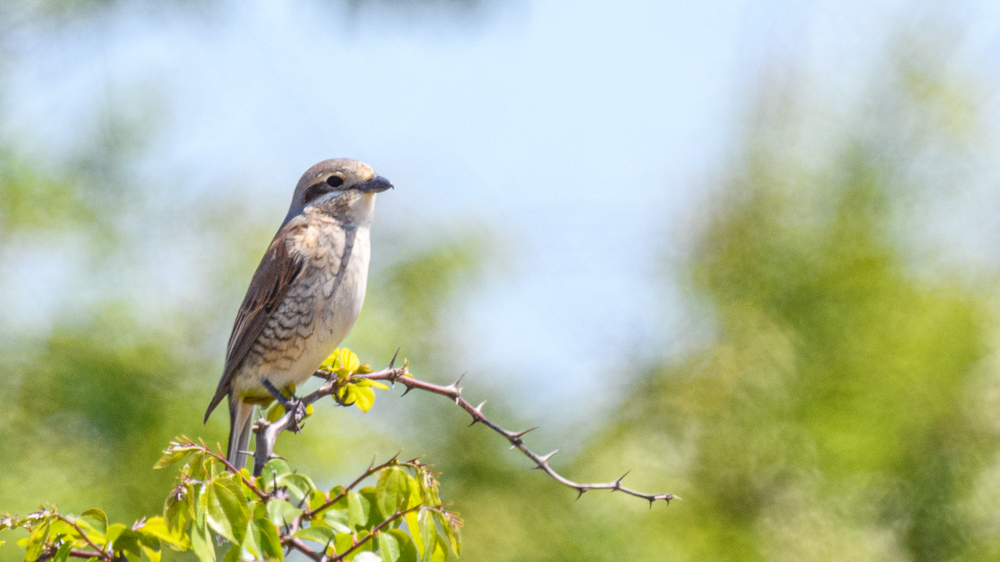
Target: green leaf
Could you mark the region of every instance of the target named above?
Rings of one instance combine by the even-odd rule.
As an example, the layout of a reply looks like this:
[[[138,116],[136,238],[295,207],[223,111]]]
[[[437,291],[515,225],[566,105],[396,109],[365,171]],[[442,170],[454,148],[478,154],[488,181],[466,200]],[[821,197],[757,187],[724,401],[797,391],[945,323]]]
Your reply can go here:
[[[52,519],[50,523],[50,528],[49,532],[50,536],[57,537],[61,536],[65,538],[67,537],[75,540],[81,538],[81,534],[76,531],[76,529],[61,519]]]
[[[242,553],[242,549],[240,545],[231,544],[230,548],[226,553],[224,557],[224,562],[239,562]]]
[[[177,462],[181,461],[193,452],[198,450],[197,448],[188,446],[171,446],[166,449],[161,457],[154,465],[154,469],[160,469],[168,467]]]
[[[191,493],[183,489],[179,492],[175,491],[170,494],[165,501],[164,518],[169,532],[174,536],[184,536],[188,527],[192,521]]]
[[[433,518],[429,511],[422,510],[419,514],[419,533],[421,540],[424,544],[424,548],[423,559],[425,562],[431,560],[437,543],[437,535]]]
[[[139,533],[139,544],[141,553],[140,560],[143,562],[160,562],[161,556],[161,540],[144,533]]]
[[[209,508],[209,523],[216,531],[237,544],[242,544],[250,517],[248,502],[240,486],[233,481],[230,473],[226,473],[216,478],[210,485]]]
[[[320,525],[315,525],[299,530],[293,535],[293,537],[318,543],[324,546],[334,539],[335,533],[333,528]]]
[[[403,468],[391,467],[382,471],[376,486],[376,493],[377,505],[384,520],[395,514],[404,503],[409,501],[410,494],[408,476]]]
[[[455,552],[456,556],[460,555],[460,545],[458,536],[459,530],[453,519],[439,512],[433,512],[434,516],[438,519],[448,539],[452,549]]]
[[[347,550],[350,549],[353,543],[353,534],[337,534],[335,537],[334,547],[337,553],[343,553]]]
[[[419,555],[423,555],[425,548],[420,532],[419,520],[417,511],[412,511],[406,514],[405,519],[406,524],[413,541],[418,551]],[[411,489],[411,498],[412,496],[412,487]]]
[[[371,528],[383,522],[384,520],[381,516],[377,507],[375,488],[368,486],[362,488],[358,491],[359,495],[367,501],[371,507],[370,507],[368,520],[366,524],[366,528]]]
[[[200,451],[194,451],[189,457],[184,470],[190,479],[201,481],[207,480],[206,461],[206,455]]]
[[[215,548],[212,542],[208,531],[208,527],[204,523],[200,524],[196,521],[191,529],[190,538],[194,554],[203,562],[215,562],[216,558]]]
[[[379,552],[384,562],[417,562],[418,558],[417,550],[411,538],[404,532],[397,529],[380,532],[377,537]]]
[[[350,527],[347,524],[347,514],[346,510],[335,510],[341,517],[327,519],[313,520],[312,525],[330,528],[339,533],[348,533],[352,532]]]
[[[434,548],[425,553],[425,559],[429,562],[446,562],[447,558],[447,550],[443,539],[439,536],[437,536],[434,544]],[[429,552],[430,557],[426,556]]]
[[[39,558],[44,551],[49,534],[51,520],[47,517],[35,525],[27,538],[25,546],[25,562],[33,562]]]
[[[378,545],[379,554],[384,562],[397,562],[400,557],[400,547],[396,538],[386,532],[380,532],[376,538]]]
[[[369,527],[368,522],[371,516],[371,502],[356,492],[351,491],[347,493],[348,507],[348,520],[347,525],[357,530]]]
[[[114,524],[108,527],[106,534],[104,534],[104,538],[107,543],[114,543],[123,532],[129,528],[122,524]]]
[[[423,504],[422,496],[418,479],[407,474],[407,481],[409,492],[409,497],[404,507],[406,510],[417,506]]]
[[[413,538],[408,534],[398,529],[394,529],[382,532],[388,533],[394,537],[399,544],[399,562],[416,562],[420,559],[420,555],[417,551],[417,547],[413,542]]]
[[[285,487],[299,499],[307,497],[316,488],[311,479],[304,475],[295,473],[291,473],[281,476],[278,480],[278,484]]]
[[[262,558],[269,560],[275,560],[283,562],[283,552],[277,530],[273,523],[270,520],[261,518],[253,521],[251,525],[251,530],[254,541],[260,552],[259,553]]]
[[[313,511],[317,509],[325,503],[327,499],[325,494],[318,490],[313,490],[310,494],[306,505],[309,510]]]
[[[93,529],[102,535],[106,534],[108,526],[108,519],[106,514],[102,510],[94,508],[85,511],[79,516],[83,521]]]
[[[230,523],[223,510],[218,498],[217,487],[214,483],[210,482],[206,485],[203,493],[207,499],[205,516],[208,526],[212,528],[215,532],[229,540],[234,542],[233,530]]]
[[[67,562],[69,558],[70,552],[75,544],[72,540],[66,540],[59,548],[53,557],[51,562]],[[0,545],[2,545],[1,541]]]
[[[339,484],[331,488],[328,495],[331,499],[339,495],[344,492],[345,487]],[[340,504],[339,503],[334,505]]]
[[[164,517],[155,516],[146,520],[140,531],[144,534],[157,539],[171,547],[183,550],[188,546],[178,535],[171,532]]]
[[[269,492],[273,491],[275,482],[281,477],[292,472],[284,459],[271,459],[265,466],[261,474],[261,478],[264,484],[265,491]]]
[[[208,500],[208,496],[207,492],[197,493],[196,489],[189,487],[193,494],[191,505],[193,509],[193,519],[190,532],[190,538],[192,545],[192,549],[196,556],[203,562],[215,562],[216,558],[216,554],[213,542],[211,539],[207,522]]]
[[[115,529],[116,536],[113,540],[109,539],[109,542],[112,543],[112,552],[120,552],[133,555],[136,559],[142,556],[140,545],[140,534],[121,525],[122,529]],[[112,527],[118,527],[117,524]]]
[[[302,510],[295,507],[288,502],[283,500],[272,499],[267,505],[268,518],[277,526],[284,526],[289,524],[302,513]]]

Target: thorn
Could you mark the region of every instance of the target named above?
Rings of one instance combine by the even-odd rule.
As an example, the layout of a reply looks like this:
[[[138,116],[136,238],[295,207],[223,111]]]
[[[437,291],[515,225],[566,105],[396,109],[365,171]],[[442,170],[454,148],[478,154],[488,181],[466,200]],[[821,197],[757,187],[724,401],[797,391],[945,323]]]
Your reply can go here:
[[[473,418],[471,422],[467,427],[471,427],[480,421],[476,418]]]
[[[577,488],[578,494],[577,498],[575,499],[579,500],[585,492],[589,491],[590,488],[586,487],[579,487],[581,488]]]
[[[465,374],[464,372],[455,382],[445,388],[446,391],[453,392],[455,393],[455,400],[456,404],[459,404],[459,398],[461,397],[462,389],[458,386],[464,378]]]
[[[614,482],[614,486],[612,490],[613,491],[620,490],[621,488],[621,484],[623,480],[631,471],[632,470],[629,470],[618,479]]]
[[[391,360],[389,364],[388,369],[393,369],[395,361],[397,359],[400,348],[398,347]]]
[[[537,468],[541,468],[541,464],[546,464],[550,458],[551,458],[560,450],[556,449],[551,452],[539,458],[538,461],[540,464]]]
[[[407,386],[405,391],[404,392],[401,396],[402,397],[409,393],[413,388],[414,387],[408,386]]]
[[[483,407],[487,401],[485,399],[484,401],[474,408],[473,407],[474,411],[475,411],[481,415],[482,415],[482,411],[481,411]]]
[[[401,454],[403,450],[399,450],[389,461],[389,463],[395,463]]]
[[[518,440],[526,434],[539,428],[541,426],[535,426],[528,429],[515,433],[512,434],[511,437],[517,440]]]
[[[373,456],[373,458],[369,465],[368,470],[369,471],[370,471],[374,468],[375,464],[376,456]]]

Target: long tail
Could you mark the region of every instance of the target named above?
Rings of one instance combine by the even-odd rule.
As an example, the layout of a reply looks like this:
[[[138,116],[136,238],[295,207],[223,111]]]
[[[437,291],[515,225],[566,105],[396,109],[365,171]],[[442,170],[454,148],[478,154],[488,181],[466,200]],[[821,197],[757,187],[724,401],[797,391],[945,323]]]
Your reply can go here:
[[[246,464],[253,416],[255,406],[230,395],[229,399],[231,428],[229,436],[227,460],[238,469],[244,468]]]

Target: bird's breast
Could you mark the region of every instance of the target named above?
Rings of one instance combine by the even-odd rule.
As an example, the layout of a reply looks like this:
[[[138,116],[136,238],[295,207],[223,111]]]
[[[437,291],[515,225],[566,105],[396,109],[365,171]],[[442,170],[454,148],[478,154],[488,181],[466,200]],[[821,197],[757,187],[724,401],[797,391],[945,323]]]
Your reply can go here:
[[[250,378],[270,377],[275,384],[293,382],[300,384],[305,381],[345,338],[353,326],[361,310],[365,294],[370,253],[368,228],[311,228],[293,243],[304,258],[303,270],[291,285],[285,298],[268,321],[251,351],[247,366],[258,375]]]

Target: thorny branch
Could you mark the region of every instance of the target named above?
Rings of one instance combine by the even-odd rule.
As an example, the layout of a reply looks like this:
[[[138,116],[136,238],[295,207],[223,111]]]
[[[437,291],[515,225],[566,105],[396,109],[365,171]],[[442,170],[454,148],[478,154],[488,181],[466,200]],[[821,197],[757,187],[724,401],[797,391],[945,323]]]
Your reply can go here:
[[[353,379],[363,379],[375,381],[387,381],[392,384],[398,383],[406,386],[403,396],[416,389],[447,397],[468,413],[472,419],[470,426],[479,422],[502,436],[511,444],[511,448],[519,450],[535,464],[535,468],[543,471],[556,481],[577,491],[579,497],[591,490],[611,490],[647,500],[651,505],[659,499],[669,503],[672,499],[682,499],[670,493],[656,494],[641,492],[624,486],[622,482],[628,472],[614,481],[601,483],[578,483],[563,476],[551,467],[548,461],[557,453],[558,449],[544,455],[533,452],[525,443],[523,437],[538,427],[515,432],[503,428],[486,417],[482,412],[485,401],[474,407],[462,397],[461,378],[446,386],[437,385],[414,378],[409,373],[405,364],[399,368],[394,368],[395,356],[388,367],[380,371],[363,374],[353,374],[346,381]],[[333,396],[336,400],[338,387],[346,382],[324,371],[317,371],[314,375],[326,381],[319,389],[301,398],[287,399],[265,379],[265,385],[276,399],[285,407],[286,413],[277,421],[272,423],[262,419],[253,427],[256,434],[256,449],[254,453],[254,475],[259,475],[267,461],[274,457],[274,444],[278,434],[287,430],[298,431],[307,406],[326,396]]]

